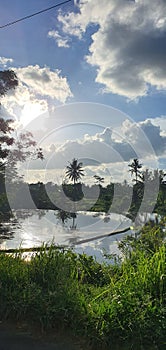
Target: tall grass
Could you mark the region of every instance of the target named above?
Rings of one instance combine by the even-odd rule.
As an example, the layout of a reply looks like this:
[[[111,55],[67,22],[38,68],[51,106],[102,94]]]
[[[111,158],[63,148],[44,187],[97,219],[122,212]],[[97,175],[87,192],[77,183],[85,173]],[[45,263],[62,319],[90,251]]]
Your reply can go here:
[[[166,344],[166,321],[165,317],[166,309],[166,266],[165,262],[166,248],[162,228],[158,226],[151,228],[150,226],[143,229],[138,239],[126,239],[121,244],[121,248],[124,254],[123,262],[108,265],[104,263],[100,264],[91,257],[76,254],[72,251],[54,247],[53,244],[50,248],[43,246],[40,252],[33,256],[29,262],[24,261],[21,253],[13,255],[0,254],[0,316],[1,320],[11,319],[16,320],[25,320],[30,324],[39,326],[42,330],[63,328],[71,330],[75,334],[86,339],[86,344],[96,349],[113,349],[127,342],[136,348],[137,343],[139,349],[144,349],[146,344],[150,344],[150,349],[163,349]]]

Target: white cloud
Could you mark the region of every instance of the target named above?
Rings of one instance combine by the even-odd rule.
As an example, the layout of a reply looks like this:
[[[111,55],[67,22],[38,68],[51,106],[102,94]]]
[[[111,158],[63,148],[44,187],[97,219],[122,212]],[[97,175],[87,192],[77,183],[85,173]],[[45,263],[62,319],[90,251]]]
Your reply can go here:
[[[150,86],[154,86],[157,90],[166,89],[166,47],[165,43],[166,37],[166,8],[164,0],[139,0],[135,1],[127,0],[94,0],[85,0],[80,2],[79,7],[79,12],[75,13],[72,12],[66,15],[60,14],[58,19],[62,26],[64,33],[74,35],[81,39],[91,23],[99,26],[94,28],[95,32],[92,36],[92,42],[89,47],[89,53],[86,58],[87,62],[92,66],[96,66],[97,70],[96,82],[103,84],[105,91],[125,96],[131,99],[136,99],[137,97],[144,96],[148,93]]]
[[[6,68],[8,64],[8,63],[12,63],[13,61],[13,59],[12,58],[0,57],[0,66],[3,66],[1,67]]]
[[[62,77],[61,75],[61,71],[59,70],[51,71],[50,68],[46,67],[42,68],[38,65],[34,65],[36,66],[29,66],[21,68],[15,69],[17,75],[20,80],[23,84],[24,85],[28,86],[32,93],[47,97],[47,96],[53,99],[55,99],[63,103],[67,100],[67,98],[72,96],[72,94],[67,81],[66,77]]]
[[[56,129],[50,134],[50,126],[49,119],[46,120],[48,129],[45,129],[46,138],[40,138],[41,142],[40,145],[43,149],[45,158],[42,163],[39,161],[28,164],[28,176],[32,179],[33,172],[38,171],[42,168],[40,172],[43,182],[52,181],[57,181],[58,177],[61,184],[64,179],[66,166],[75,157],[82,162],[85,169],[84,183],[93,184],[94,180],[93,176],[96,174],[105,178],[105,185],[111,181],[121,182],[125,179],[132,181],[128,166],[133,158],[138,158],[143,165],[143,169],[150,168],[148,169],[166,168],[166,138],[162,134],[162,129],[154,124],[148,119],[143,122],[134,123],[126,119],[117,129],[113,129],[106,127],[103,131],[92,134],[86,134],[77,138],[74,128],[72,138],[69,140],[66,132],[66,140],[60,142],[58,137],[58,132],[63,130]],[[56,117],[54,120],[57,123]]]
[[[122,123],[120,129],[112,131],[108,126],[103,132],[92,135],[85,134],[84,137],[76,139],[73,135],[73,139],[65,141],[61,143],[57,143],[57,137],[55,132],[55,140],[52,138],[46,149],[46,144],[41,145],[45,150],[45,159],[42,164],[45,169],[65,169],[67,163],[73,159],[73,157],[80,159],[88,169],[96,167],[98,169],[102,167],[106,168],[111,167],[116,171],[116,164],[122,164],[122,169],[124,164],[128,164],[132,158],[139,158],[140,160],[145,166],[150,164],[151,167],[158,168],[157,157],[164,156],[166,152],[166,138],[160,134],[160,127],[153,125],[150,120],[138,123],[131,123],[128,119]],[[118,140],[115,139],[116,131],[118,134]],[[37,167],[35,163],[33,167]]]
[[[151,119],[149,118],[150,121],[155,125],[160,127],[160,134],[161,136],[165,136],[166,138],[166,116],[160,116],[162,117],[158,117]]]
[[[153,119],[148,119],[144,121],[137,123],[131,123],[131,122],[127,120],[123,123],[121,133],[125,135],[125,136],[128,140],[130,142],[136,147],[134,148],[140,150],[146,155],[148,155],[148,150],[146,146],[147,142],[151,145],[152,149],[156,155],[161,155],[165,153],[166,151],[166,137],[162,135],[162,130],[159,125],[160,124],[156,125]]]
[[[42,68],[37,65],[35,66],[29,66],[21,68],[14,68],[15,73],[16,73],[19,80],[19,86],[14,90],[9,91],[7,95],[3,98],[2,103],[4,108],[3,112],[12,116],[17,119],[21,121],[24,125],[29,123],[33,119],[47,110],[53,105],[58,102],[63,103],[67,101],[72,95],[69,85],[66,78],[61,76],[60,70],[52,71],[47,67]]]
[[[61,36],[58,32],[59,31],[55,31],[53,30],[48,32],[48,37],[55,39],[56,42],[58,47],[70,48],[69,47],[68,38],[66,37]]]

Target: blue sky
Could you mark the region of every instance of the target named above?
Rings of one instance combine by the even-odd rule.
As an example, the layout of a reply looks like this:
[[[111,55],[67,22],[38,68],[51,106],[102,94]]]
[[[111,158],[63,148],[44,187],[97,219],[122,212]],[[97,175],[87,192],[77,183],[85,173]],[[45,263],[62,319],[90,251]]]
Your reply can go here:
[[[74,1],[24,21],[0,30],[0,70],[12,67],[16,72],[20,82],[18,90],[3,99],[3,108],[1,113],[12,116],[21,123],[30,127],[40,142],[43,135],[43,127],[47,136],[50,130],[46,122],[48,115],[41,125],[41,130],[36,130],[36,117],[39,125],[42,113],[49,113],[53,119],[52,130],[68,124],[85,122],[87,126],[83,130],[80,123],[80,131],[74,129],[69,133],[63,133],[56,142],[57,131],[54,140],[49,138],[48,147],[55,146],[54,152],[59,156],[71,147],[71,153],[66,152],[65,162],[70,155],[74,156],[73,146],[72,142],[75,142],[75,149],[88,143],[89,147],[95,144],[97,154],[102,142],[116,149],[123,148],[125,153],[125,143],[128,139],[132,147],[136,145],[138,153],[147,165],[153,157],[152,153],[148,155],[139,153],[138,140],[138,133],[135,133],[135,128],[140,129],[144,137],[149,139],[158,162],[158,166],[165,169],[166,139],[166,28],[166,8],[164,0],[138,0],[134,1],[128,0],[85,0],[83,1]],[[39,0],[35,1],[9,0],[0,0],[0,25],[2,25],[59,3],[59,0]],[[123,117],[116,126],[121,136],[124,128],[123,140],[118,140],[106,131],[107,127],[113,128],[114,112],[113,108],[122,111]],[[88,127],[88,121],[85,117],[85,111],[80,113],[80,103],[84,102],[96,107],[89,121],[101,126],[92,128]],[[126,148],[126,157],[123,158],[123,154],[117,155],[117,164],[128,162],[133,153],[128,154],[130,149]],[[111,107],[110,124],[105,116],[106,109],[105,105]],[[103,110],[100,116],[95,119],[95,112],[99,105],[103,105]],[[64,105],[71,104],[76,104],[74,109],[67,114]],[[60,116],[56,114],[57,106],[62,106]],[[100,160],[101,166],[111,161]],[[125,123],[126,115],[130,119],[130,124]],[[57,147],[61,137],[61,149]],[[78,121],[76,116],[73,120],[73,114],[78,115]],[[65,115],[62,123],[63,110]],[[100,168],[100,174],[105,173]],[[121,142],[121,146],[114,145]],[[61,122],[57,122],[60,118]]]

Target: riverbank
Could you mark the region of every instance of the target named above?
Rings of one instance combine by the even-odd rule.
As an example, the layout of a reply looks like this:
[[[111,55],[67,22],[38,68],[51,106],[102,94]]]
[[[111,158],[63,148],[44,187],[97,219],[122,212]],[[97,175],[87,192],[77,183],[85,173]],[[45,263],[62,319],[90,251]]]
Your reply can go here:
[[[51,247],[47,250],[45,246],[27,262],[23,260],[21,252],[10,256],[4,253],[0,254],[0,274],[1,278],[0,291],[0,318],[3,323],[11,320],[29,325],[32,329],[37,328],[46,333],[51,332],[70,332],[74,337],[84,340],[85,348],[102,349],[125,349],[125,344],[131,344],[136,349],[163,349],[166,342],[165,330],[166,326],[165,310],[166,304],[166,266],[165,262],[166,250],[163,227],[161,223],[153,227],[149,226],[144,227],[138,238],[130,237],[123,240],[120,244],[123,255],[123,260],[115,259],[114,264],[99,263],[92,258],[84,254],[77,255],[71,250],[60,248]]]

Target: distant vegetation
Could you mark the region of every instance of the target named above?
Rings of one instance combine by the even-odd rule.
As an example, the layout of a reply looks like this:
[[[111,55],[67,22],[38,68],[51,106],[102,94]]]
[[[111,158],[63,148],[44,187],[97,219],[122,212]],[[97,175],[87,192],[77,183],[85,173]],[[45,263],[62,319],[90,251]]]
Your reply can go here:
[[[115,256],[107,256],[111,263],[100,263],[84,254],[78,255],[70,250],[58,248],[53,245],[51,247],[43,246],[27,263],[20,252],[10,255],[0,252],[0,321],[9,320],[22,322],[40,327],[42,331],[46,330],[69,329],[91,348],[96,349],[124,349],[134,349],[163,350],[166,345],[166,249],[164,216],[166,216],[166,185],[164,172],[156,170],[152,171],[147,169],[143,171],[138,159],[134,159],[128,166],[133,180],[133,184],[112,182],[104,187],[104,178],[94,174],[94,185],[90,186],[81,183],[84,173],[83,164],[74,158],[66,168],[66,178],[62,185],[66,202],[69,201],[69,208],[72,200],[74,210],[77,201],[81,200],[81,209],[85,211],[88,207],[92,211],[114,212],[126,215],[134,220],[142,204],[145,191],[148,187],[148,197],[141,210],[146,212],[150,207],[162,217],[155,223],[147,224],[140,230],[136,237],[128,237],[121,241],[119,247],[122,253],[122,259]],[[24,162],[28,156],[32,159],[43,158],[42,149],[36,149],[36,144],[31,133],[20,134],[17,140],[13,137],[12,121],[0,118],[0,225],[6,219],[9,223],[12,216],[11,209],[30,209],[34,207],[41,209],[59,209],[56,215],[64,224],[68,218],[73,218],[73,228],[75,224],[76,212],[68,212],[58,207],[56,203],[61,203],[62,194],[60,186],[50,182],[45,185],[41,182],[27,185],[17,173],[17,161]],[[0,72],[0,96],[5,95],[9,89],[17,88],[18,82],[17,77],[13,71]],[[153,191],[159,182],[158,201],[154,200]],[[1,236],[10,238],[11,233],[3,229]],[[84,189],[91,195],[84,199]],[[95,201],[97,192],[100,196]]]
[[[148,193],[148,197],[142,209],[146,212],[148,208],[154,208],[154,211],[162,215],[166,215],[166,183],[164,180],[164,173],[161,171],[154,171],[153,173],[147,170],[141,174],[143,177],[141,181],[138,181],[131,185],[126,182],[120,183],[114,183],[112,182],[106,186],[99,185],[95,184],[91,186],[81,184],[80,182],[73,184],[64,182],[62,187],[66,197],[65,199],[66,203],[71,200],[76,201],[82,200],[81,205],[81,209],[85,211],[87,207],[92,211],[114,212],[122,214],[126,214],[134,218],[138,212],[144,196],[144,189],[147,184],[149,189]],[[8,195],[10,198],[10,206],[16,209],[27,208],[31,209],[33,201],[37,209],[59,209],[56,204],[61,202],[61,186],[50,182],[45,185],[41,182],[28,185],[29,190],[27,190],[27,185],[21,180],[11,184],[11,186],[8,185]],[[10,210],[5,193],[5,186],[3,178],[1,179],[0,194],[0,212]],[[153,196],[155,185],[156,187],[159,181],[159,189],[157,202],[154,202],[154,196]],[[84,199],[83,188],[92,195],[90,199]],[[99,196],[94,204],[95,195],[98,191],[98,185],[99,187]],[[28,201],[27,191],[31,194]],[[114,194],[116,188],[116,197]],[[146,179],[148,176],[148,183]]]
[[[85,174],[83,164],[74,158],[66,167],[65,179],[62,186],[65,196],[65,200],[67,204],[67,208],[74,210],[76,202],[81,200],[80,210],[102,211],[107,213],[111,211],[117,213],[128,215],[132,218],[135,218],[142,202],[144,195],[144,191],[148,186],[148,197],[141,210],[147,211],[149,207],[161,215],[165,215],[166,211],[166,188],[165,175],[163,171],[154,170],[153,172],[147,169],[143,172],[142,167],[138,159],[133,159],[129,165],[129,170],[131,174],[133,182],[133,186],[129,185],[125,180],[121,183],[113,182],[110,179],[110,184],[104,187],[104,178],[97,174],[93,175],[94,185],[90,186],[85,186],[81,181]],[[18,162],[24,162],[28,159],[43,159],[42,148],[36,148],[36,143],[31,133],[27,131],[18,135],[17,139],[13,137],[13,121],[9,119],[0,118],[0,215],[4,216],[5,213],[9,213],[11,209],[30,209],[35,207],[41,209],[66,209],[64,208],[59,208],[57,203],[61,203],[62,194],[60,186],[50,182],[45,185],[41,182],[33,184],[27,185],[18,174],[17,167]],[[4,96],[9,90],[17,88],[18,84],[18,80],[16,74],[10,69],[5,71],[0,71],[0,96]],[[154,200],[153,191],[159,181],[159,192],[157,202]],[[88,199],[84,197],[84,190],[89,194]],[[100,194],[96,201],[96,193]],[[71,199],[73,203],[73,208],[71,208]]]

